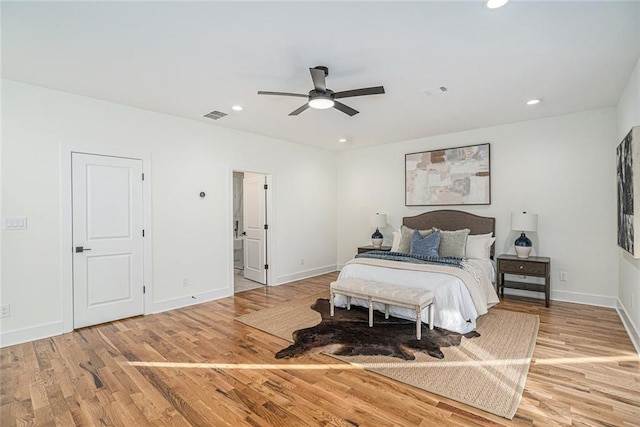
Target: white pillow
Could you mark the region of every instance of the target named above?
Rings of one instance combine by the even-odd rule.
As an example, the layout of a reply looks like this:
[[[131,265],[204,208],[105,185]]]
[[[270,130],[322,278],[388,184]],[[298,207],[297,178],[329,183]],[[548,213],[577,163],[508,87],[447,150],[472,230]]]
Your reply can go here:
[[[391,252],[398,252],[398,249],[400,244],[401,236],[401,232],[399,231],[394,231],[393,234],[393,240],[391,248]]]
[[[490,249],[496,238],[491,237],[492,233],[477,235],[469,235],[467,238],[466,251],[465,258],[485,259],[483,260],[490,259]]]

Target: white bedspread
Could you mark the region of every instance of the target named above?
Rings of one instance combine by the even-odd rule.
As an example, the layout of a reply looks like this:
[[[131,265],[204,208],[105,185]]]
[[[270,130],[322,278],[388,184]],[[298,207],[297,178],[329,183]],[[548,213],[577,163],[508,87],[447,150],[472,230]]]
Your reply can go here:
[[[456,267],[431,266],[427,264],[414,264],[396,261],[386,261],[356,258],[345,265],[337,279],[354,278],[427,289],[434,293],[435,316],[435,326],[464,334],[475,329],[478,316],[486,313],[489,307],[500,302],[492,284],[495,275],[491,261],[487,261],[488,265],[481,261],[473,260],[467,270],[474,274],[460,274],[460,269]],[[390,306],[389,311],[392,316],[415,321],[415,313],[411,309]],[[346,297],[337,294],[335,301],[337,307],[346,307]],[[352,304],[367,307],[369,303],[365,300],[352,298]],[[384,304],[374,303],[374,309],[384,311]],[[422,313],[423,319],[428,319],[428,312],[426,308]],[[436,271],[423,271],[432,268]],[[458,276],[464,277],[467,284]]]

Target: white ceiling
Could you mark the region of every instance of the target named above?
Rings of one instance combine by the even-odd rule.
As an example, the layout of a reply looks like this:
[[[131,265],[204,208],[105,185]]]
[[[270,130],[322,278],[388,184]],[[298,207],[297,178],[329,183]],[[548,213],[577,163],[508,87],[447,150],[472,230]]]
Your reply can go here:
[[[615,106],[637,61],[640,49],[640,1],[512,1],[499,10],[488,10],[480,0],[467,1],[367,2],[312,1],[274,2],[2,2],[2,74],[4,78],[91,97],[299,143],[334,150],[349,149],[605,107]],[[338,91],[384,84],[387,94],[341,100],[361,113],[352,117],[335,110],[307,110],[297,117],[287,115],[305,102],[304,98],[257,96],[258,90],[306,93],[313,88],[308,68],[318,65],[329,66],[328,88]],[[230,114],[215,122],[201,116],[215,109]],[[441,85],[449,88],[445,95],[427,96],[424,91]],[[524,104],[530,98],[544,99],[537,107]],[[240,113],[230,109],[236,103],[246,108]],[[337,142],[343,137],[350,141],[344,145]]]

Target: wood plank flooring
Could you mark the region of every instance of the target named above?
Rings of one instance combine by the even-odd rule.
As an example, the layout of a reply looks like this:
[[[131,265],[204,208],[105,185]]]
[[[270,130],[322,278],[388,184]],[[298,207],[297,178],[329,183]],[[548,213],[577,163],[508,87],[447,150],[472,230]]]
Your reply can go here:
[[[5,426],[378,426],[442,426],[529,425],[640,426],[640,362],[615,310],[553,301],[548,309],[539,302],[508,297],[499,306],[503,309],[539,314],[542,323],[520,407],[512,421],[341,363],[326,355],[307,356],[292,360],[275,360],[274,353],[288,344],[283,340],[233,321],[240,315],[324,291],[337,274],[333,273],[281,286],[261,288],[237,294],[233,297],[168,312],[109,323],[0,350],[0,425]]]

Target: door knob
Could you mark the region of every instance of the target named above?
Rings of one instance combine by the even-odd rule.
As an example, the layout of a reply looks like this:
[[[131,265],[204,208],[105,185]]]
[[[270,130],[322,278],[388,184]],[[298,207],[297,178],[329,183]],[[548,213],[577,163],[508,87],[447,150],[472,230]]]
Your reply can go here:
[[[85,248],[82,246],[76,246],[75,248],[75,252],[78,253],[83,253],[81,252],[92,250],[89,248]]]

